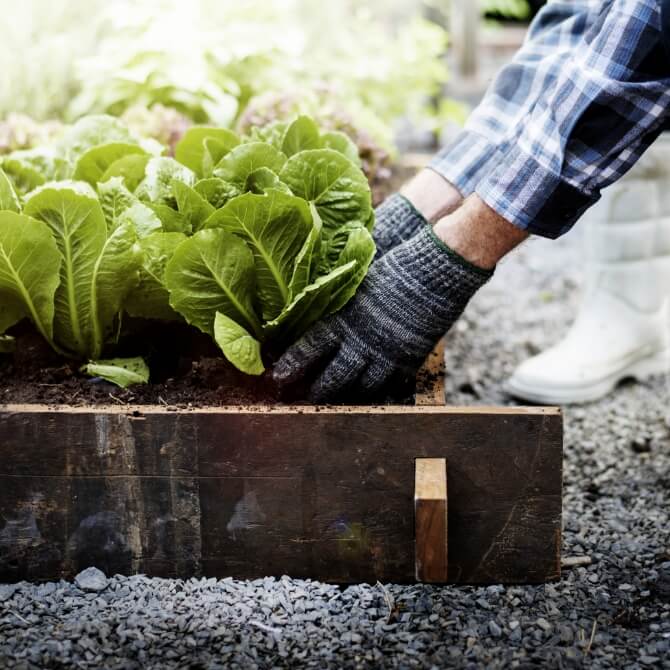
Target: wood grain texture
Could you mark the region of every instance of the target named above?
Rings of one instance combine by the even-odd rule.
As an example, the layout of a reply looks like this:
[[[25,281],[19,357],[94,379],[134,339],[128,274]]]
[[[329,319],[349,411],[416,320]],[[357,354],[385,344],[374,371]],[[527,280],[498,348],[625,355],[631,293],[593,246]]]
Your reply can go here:
[[[415,569],[416,579],[422,582],[443,583],[447,581],[448,573],[448,514],[447,481],[447,464],[445,458],[418,458],[415,462]]]
[[[41,406],[0,406],[0,581],[70,577],[92,563],[107,571],[185,577],[196,575],[252,577],[287,574],[336,582],[414,581],[414,490],[415,458],[446,458],[449,464],[449,581],[476,583],[540,582],[560,576],[562,421],[559,411],[539,408],[371,407],[229,407],[171,413],[162,407],[49,408]]]

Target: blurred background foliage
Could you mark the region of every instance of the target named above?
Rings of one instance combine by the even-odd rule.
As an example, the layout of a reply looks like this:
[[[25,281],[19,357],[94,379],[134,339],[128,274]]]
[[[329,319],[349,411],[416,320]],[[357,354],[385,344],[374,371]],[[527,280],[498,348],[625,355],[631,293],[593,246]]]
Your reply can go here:
[[[90,113],[107,113],[122,117],[132,130],[172,146],[191,123],[210,124],[242,130],[305,113],[316,117],[323,127],[346,131],[356,143],[370,181],[384,176],[395,153],[399,127],[417,129],[435,140],[446,122],[463,123],[467,107],[444,95],[448,80],[448,25],[452,8],[470,0],[341,0],[325,3],[306,0],[70,0],[55,3],[48,0],[0,0],[4,33],[0,45],[0,153],[32,146],[58,134],[60,126]],[[481,16],[520,21],[531,15],[539,0],[480,0]]]
[[[489,19],[515,21],[529,19],[532,10],[531,5],[527,0],[482,0],[482,10],[485,17]]]
[[[302,91],[327,91],[345,112],[367,124],[377,140],[391,146],[390,124],[401,114],[420,119],[436,117],[432,103],[449,77],[443,56],[448,45],[446,29],[422,17],[420,3],[401,0],[367,3],[344,0],[333,3],[316,3],[311,0],[248,0],[236,1],[194,0],[120,0],[110,3],[93,0],[53,3],[46,0],[25,0],[21,3],[0,1],[8,25],[0,44],[1,62],[0,114],[4,117],[11,112],[27,114],[35,120],[57,119],[69,122],[85,114],[104,112],[143,120],[139,109],[173,110],[193,122],[234,126],[254,96],[289,92],[299,98]],[[320,95],[303,104],[320,107]]]

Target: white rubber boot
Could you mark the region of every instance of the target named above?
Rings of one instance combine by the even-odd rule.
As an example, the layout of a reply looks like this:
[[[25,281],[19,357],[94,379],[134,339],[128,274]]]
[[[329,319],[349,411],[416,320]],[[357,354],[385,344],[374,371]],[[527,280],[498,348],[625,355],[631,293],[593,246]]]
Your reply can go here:
[[[546,351],[522,363],[504,387],[514,397],[537,403],[558,404],[592,401],[606,395],[624,378],[643,379],[651,375],[669,372],[670,363],[670,141],[662,136],[625,178],[603,191],[603,198],[589,213],[589,220],[582,223],[587,227],[587,276],[583,299],[575,322],[563,340]]]

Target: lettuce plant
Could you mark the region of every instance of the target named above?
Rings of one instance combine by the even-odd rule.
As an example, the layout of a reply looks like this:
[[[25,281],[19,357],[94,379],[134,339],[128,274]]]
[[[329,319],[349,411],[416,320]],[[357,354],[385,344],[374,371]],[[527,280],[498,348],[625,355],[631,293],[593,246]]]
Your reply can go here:
[[[311,119],[302,116],[287,124],[274,124],[243,138],[224,128],[191,127],[175,148],[175,158],[167,157],[159,144],[135,138],[117,118],[89,116],[73,126],[55,146],[14,152],[2,158],[0,174],[0,334],[22,318],[29,318],[53,348],[64,355],[90,362],[86,370],[124,384],[143,376],[145,368],[137,362],[101,361],[99,357],[114,349],[123,315],[162,320],[184,320],[213,337],[229,361],[245,373],[258,374],[264,371],[263,348],[281,348],[301,335],[316,320],[341,308],[353,295],[365,275],[375,250],[370,231],[374,219],[367,180],[359,167],[356,148],[344,133],[321,131]]]
[[[213,336],[227,358],[241,370],[250,374],[262,373],[261,345],[266,342],[281,346],[295,339],[318,319],[341,308],[357,290],[376,251],[369,231],[373,221],[368,182],[356,162],[357,151],[347,137],[338,133],[321,133],[312,120],[301,116],[292,123],[265,129],[263,134],[241,142],[229,131],[193,128],[176,147],[176,158],[189,166],[199,178],[193,185],[172,184],[178,209],[194,233],[176,247],[163,275],[171,307],[190,323]]]

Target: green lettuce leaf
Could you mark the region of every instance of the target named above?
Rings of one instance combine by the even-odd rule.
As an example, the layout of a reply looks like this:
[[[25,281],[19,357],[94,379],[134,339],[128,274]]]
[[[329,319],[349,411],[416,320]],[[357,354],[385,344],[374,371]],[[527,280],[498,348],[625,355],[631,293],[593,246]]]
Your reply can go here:
[[[239,145],[223,157],[214,170],[213,175],[243,189],[249,175],[257,169],[265,167],[275,173],[279,173],[286,161],[286,156],[271,145],[259,141]]]
[[[217,312],[214,324],[214,338],[226,357],[233,365],[246,374],[259,375],[263,373],[265,369],[261,355],[261,343],[245,329],[236,322],[221,312]]]
[[[162,229],[162,223],[158,216],[149,206],[137,201],[132,204],[122,212],[118,219],[118,226],[128,225],[133,229],[138,239],[143,238]]]
[[[318,127],[312,119],[306,116],[300,116],[287,127],[282,141],[281,150],[285,155],[289,157],[302,151],[321,148],[322,144]]]
[[[10,177],[17,191],[21,194],[25,194],[49,181],[68,178],[69,174],[69,164],[57,155],[52,149],[35,149],[15,151],[3,157],[1,161],[1,165],[6,174]]]
[[[239,188],[217,177],[212,177],[199,180],[193,187],[195,191],[216,209],[223,207],[226,203],[234,197],[242,194]]]
[[[253,171],[249,174],[245,183],[244,191],[259,194],[265,194],[269,189],[279,190],[291,196],[291,190],[279,180],[279,176],[267,167],[262,167]]]
[[[341,264],[341,256],[352,232],[365,227],[360,221],[352,221],[337,228],[322,240],[317,268],[317,274],[326,274],[336,267]]]
[[[321,149],[303,151],[290,157],[279,174],[281,180],[286,183],[294,194],[315,204],[323,221],[325,230],[331,231],[344,224],[354,220],[367,220],[372,210],[370,188],[362,171],[343,155],[331,149]]]
[[[113,162],[109,166],[101,176],[98,181],[105,182],[114,177],[121,177],[126,187],[132,192],[134,192],[145,176],[146,166],[151,157],[148,153],[135,153],[126,155]]]
[[[150,371],[145,361],[140,357],[132,358],[116,358],[105,360],[93,361],[81,367],[81,371],[93,377],[99,377],[117,385],[122,388],[126,388],[132,385],[137,384],[148,383],[149,379]]]
[[[21,208],[20,202],[17,194],[11,181],[2,169],[0,169],[0,210],[6,210],[16,212],[20,212]]]
[[[120,226],[107,238],[96,260],[90,281],[90,296],[88,329],[90,333],[87,351],[92,359],[98,358],[102,353],[104,345],[109,341],[115,341],[118,334],[118,322],[125,298],[138,282],[141,259],[139,248],[136,244],[137,237],[133,226],[126,224]]]
[[[332,149],[340,153],[349,159],[356,165],[360,167],[361,161],[358,148],[354,142],[344,133],[339,131],[330,131],[321,135],[321,144],[322,148],[327,148]]]
[[[192,231],[190,223],[183,214],[166,204],[158,203],[147,203],[147,205],[156,215],[160,221],[164,232],[176,232],[190,235]]]
[[[281,313],[277,318],[266,323],[264,327],[264,334],[266,338],[272,337],[275,341],[285,343],[295,340],[326,313],[334,293],[355,273],[357,262],[352,260],[349,264],[336,268],[328,274],[319,276],[314,282],[304,288]]]
[[[172,257],[176,249],[186,238],[184,234],[171,232],[158,232],[150,235],[140,240],[139,244],[142,252],[142,266],[140,270],[138,285],[128,296],[125,303],[125,310],[130,316],[150,319],[169,320],[180,320],[180,316],[174,311],[170,305],[165,276],[167,263]]]
[[[207,229],[198,232],[180,244],[167,264],[165,277],[170,296],[170,305],[191,324],[210,335],[214,335],[214,323],[216,312],[225,314],[254,333],[261,333],[260,324],[254,308],[256,292],[254,256],[242,239],[222,229]]]
[[[221,128],[195,126],[188,129],[175,148],[175,159],[189,168],[197,175],[201,177],[210,175],[213,168],[221,159],[227,153],[239,144],[240,140],[236,134],[229,130]]]
[[[315,273],[319,256],[321,241],[322,222],[317,210],[313,203],[309,204],[312,217],[312,228],[296,258],[295,264],[289,287],[290,300],[300,293],[311,281]],[[321,274],[326,274],[330,269]]]
[[[202,228],[205,222],[215,211],[215,207],[212,205],[195,190],[182,182],[175,180],[172,184],[174,194],[177,204],[178,210],[188,223],[191,230],[195,233]]]
[[[130,224],[140,239],[162,228],[162,223],[158,215],[147,205],[143,203],[128,190],[122,178],[118,176],[110,178],[107,182],[98,184],[98,195],[109,233],[121,225]]]
[[[376,219],[375,218],[375,210],[371,209],[368,217],[365,221],[365,226],[368,231],[371,232],[373,231]]]
[[[209,218],[206,223],[207,228],[219,227],[244,239],[253,253],[256,270],[256,289],[263,319],[270,320],[277,316],[290,299],[290,285],[296,258],[313,227],[310,209],[305,201],[276,190],[269,190],[266,196],[248,193],[233,199]]]
[[[116,321],[124,298],[138,280],[141,257],[135,244],[137,235],[130,225],[121,225],[109,235],[101,205],[95,197],[67,183],[44,186],[26,199],[25,214],[45,222],[52,234],[62,258],[60,273],[60,283],[55,296],[54,337],[56,344],[78,356],[98,359],[107,340],[114,336]]]
[[[202,163],[202,177],[211,177],[216,166],[220,161],[230,150],[229,145],[214,138],[210,137],[203,140],[204,152]]]
[[[263,126],[257,127],[252,127],[244,139],[245,142],[263,142],[271,145],[280,151],[289,125],[289,124],[283,121],[274,121]]]
[[[154,203],[176,206],[176,202],[172,186],[174,181],[178,181],[192,187],[196,180],[195,174],[187,167],[171,158],[165,157],[154,157],[149,160],[145,169],[145,177],[136,189],[135,194],[140,200],[148,201]]]
[[[341,278],[339,285],[333,287],[333,292],[324,315],[330,314],[339,311],[354,295],[358,287],[365,277],[376,252],[376,246],[370,232],[364,227],[359,225],[352,228],[348,236],[345,244],[336,261],[333,265],[337,267],[348,265],[351,261],[355,261],[356,265],[350,276]]]
[[[92,115],[80,119],[65,131],[58,145],[59,151],[70,163],[76,164],[80,157],[90,149],[102,145],[114,143],[138,144],[124,123],[117,118],[106,115]]]
[[[85,181],[94,186],[102,177],[111,166],[120,159],[129,155],[146,155],[142,148],[134,144],[118,143],[111,143],[93,147],[81,155],[76,164],[73,177],[76,180],[80,180]]]
[[[42,336],[50,343],[53,341],[54,297],[60,282],[61,256],[53,237],[45,224],[27,216],[3,210],[0,214],[0,333],[23,318],[28,316]]]
[[[133,204],[140,201],[128,190],[121,176],[115,176],[104,182],[97,184],[98,197],[104,215],[108,230],[112,231],[118,226],[121,215]]]

